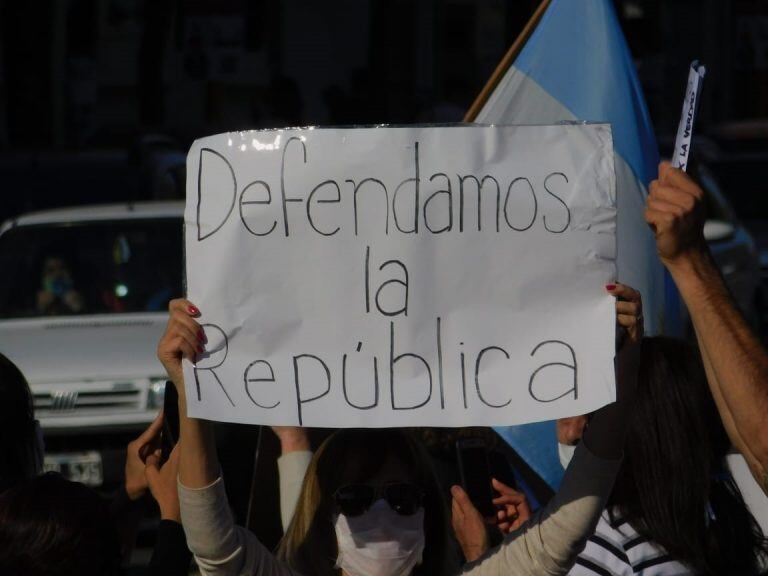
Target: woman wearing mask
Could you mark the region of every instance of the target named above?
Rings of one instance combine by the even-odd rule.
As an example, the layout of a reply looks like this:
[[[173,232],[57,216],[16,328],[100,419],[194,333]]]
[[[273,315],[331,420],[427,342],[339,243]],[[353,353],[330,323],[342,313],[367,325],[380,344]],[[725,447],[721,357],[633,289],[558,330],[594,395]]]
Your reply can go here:
[[[188,418],[181,362],[182,356],[194,361],[205,337],[195,319],[199,312],[188,300],[173,300],[170,305],[170,319],[158,347],[158,356],[179,391],[180,437],[179,494],[182,520],[189,547],[204,575],[322,576],[374,576],[442,575],[456,572],[445,538],[448,524],[427,459],[416,442],[403,432],[387,430],[343,430],[330,438],[312,458],[294,519],[281,546],[279,558],[274,556],[250,532],[235,526],[227,504],[210,422]],[[533,517],[526,526],[464,569],[463,573],[478,575],[566,574],[596,524],[620,464],[625,426],[634,385],[637,349],[628,345],[619,356],[619,401],[597,411],[558,492],[548,507]]]

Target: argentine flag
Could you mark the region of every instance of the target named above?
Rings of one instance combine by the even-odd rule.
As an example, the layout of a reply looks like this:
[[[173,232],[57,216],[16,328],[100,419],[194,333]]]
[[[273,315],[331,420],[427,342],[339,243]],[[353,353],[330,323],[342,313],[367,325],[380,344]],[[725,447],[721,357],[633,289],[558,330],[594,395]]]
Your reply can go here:
[[[610,0],[552,0],[525,44],[475,118],[467,118],[485,124],[552,124],[564,121],[607,122],[612,124],[617,186],[617,280],[639,290],[643,298],[646,334],[658,333],[674,320],[671,313],[665,318],[665,283],[663,270],[657,256],[654,238],[643,218],[647,187],[657,174],[658,150],[648,112],[630,53]],[[552,488],[557,487],[563,472],[558,460],[554,422],[502,428],[496,430]]]

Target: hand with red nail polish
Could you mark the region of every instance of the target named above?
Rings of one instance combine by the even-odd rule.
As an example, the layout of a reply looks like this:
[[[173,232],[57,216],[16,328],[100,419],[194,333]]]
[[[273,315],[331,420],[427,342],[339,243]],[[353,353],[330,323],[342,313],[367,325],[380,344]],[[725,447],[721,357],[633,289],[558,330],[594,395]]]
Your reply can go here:
[[[181,364],[182,357],[195,361],[198,353],[204,352],[204,346],[205,336],[202,328],[193,317],[200,314],[199,310],[191,303],[184,299],[176,299],[169,302],[169,317],[165,332],[158,345],[157,355],[177,389],[180,396],[184,394],[183,379]]]
[[[640,292],[628,286],[619,283],[615,284],[606,284],[606,290],[616,298],[617,325],[625,329],[630,343],[638,343],[643,336],[644,332],[644,322],[642,304],[642,300]]]

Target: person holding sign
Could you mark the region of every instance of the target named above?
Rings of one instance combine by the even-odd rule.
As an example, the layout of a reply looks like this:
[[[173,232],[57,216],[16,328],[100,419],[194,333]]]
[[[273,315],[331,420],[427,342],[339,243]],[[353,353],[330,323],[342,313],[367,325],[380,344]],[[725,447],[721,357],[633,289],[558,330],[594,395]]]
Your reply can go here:
[[[768,556],[768,543],[727,468],[726,457],[730,444],[707,386],[701,359],[692,344],[679,339],[657,336],[642,339],[636,399],[627,437],[624,462],[596,531],[577,560],[571,576],[592,576],[608,573],[620,576],[639,574],[668,575],[748,575],[763,574]]]
[[[659,178],[651,183],[644,217],[654,231],[659,256],[674,280],[689,311],[701,352],[710,389],[731,442],[744,457],[752,473],[764,492],[768,495],[768,354],[735,306],[727,288],[704,239],[703,191],[685,172],[664,162],[659,166]]]
[[[388,430],[344,430],[332,436],[313,457],[303,488],[302,503],[283,543],[281,559],[274,556],[249,532],[235,525],[224,492],[211,423],[188,417],[181,357],[194,361],[206,338],[195,318],[201,313],[189,300],[173,300],[170,305],[170,317],[166,331],[158,346],[158,356],[179,392],[180,435],[179,493],[182,521],[190,547],[203,575],[250,574],[262,576],[314,575],[373,576],[441,575],[455,572],[445,544],[448,525],[429,465],[419,446],[404,432]],[[517,532],[508,536],[500,545],[464,568],[462,573],[477,575],[566,574],[598,521],[620,465],[629,412],[634,390],[639,353],[637,347],[627,343],[618,354],[618,400],[595,413],[556,497]]]
[[[625,448],[625,458],[604,513],[571,572],[571,576],[654,574],[758,574],[768,558],[768,543],[727,470],[725,458],[729,442],[708,389],[701,360],[691,345],[681,340],[663,337],[642,338],[638,385]],[[612,293],[627,300],[617,302],[619,324],[627,328],[627,338],[639,342],[643,332],[639,294],[627,286],[617,285]],[[568,467],[569,454],[562,445],[577,447],[589,426],[589,415],[557,420],[557,431],[561,460]],[[475,511],[474,539],[485,534],[479,514]],[[460,542],[471,540],[466,535]]]

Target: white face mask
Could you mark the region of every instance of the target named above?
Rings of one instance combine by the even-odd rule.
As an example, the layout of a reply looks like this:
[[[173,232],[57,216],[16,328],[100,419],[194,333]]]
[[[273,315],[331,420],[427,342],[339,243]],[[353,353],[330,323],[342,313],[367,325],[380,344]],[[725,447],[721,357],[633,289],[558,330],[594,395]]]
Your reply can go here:
[[[424,521],[424,509],[420,508],[414,515],[404,516],[392,510],[385,500],[379,499],[369,510],[359,516],[347,517],[340,513],[335,522],[335,529],[339,553],[335,566],[350,576],[407,576],[417,564],[421,563],[425,541],[423,525]]]
[[[563,468],[566,470],[576,450],[576,446],[566,445],[558,442],[558,454],[560,462]]]

